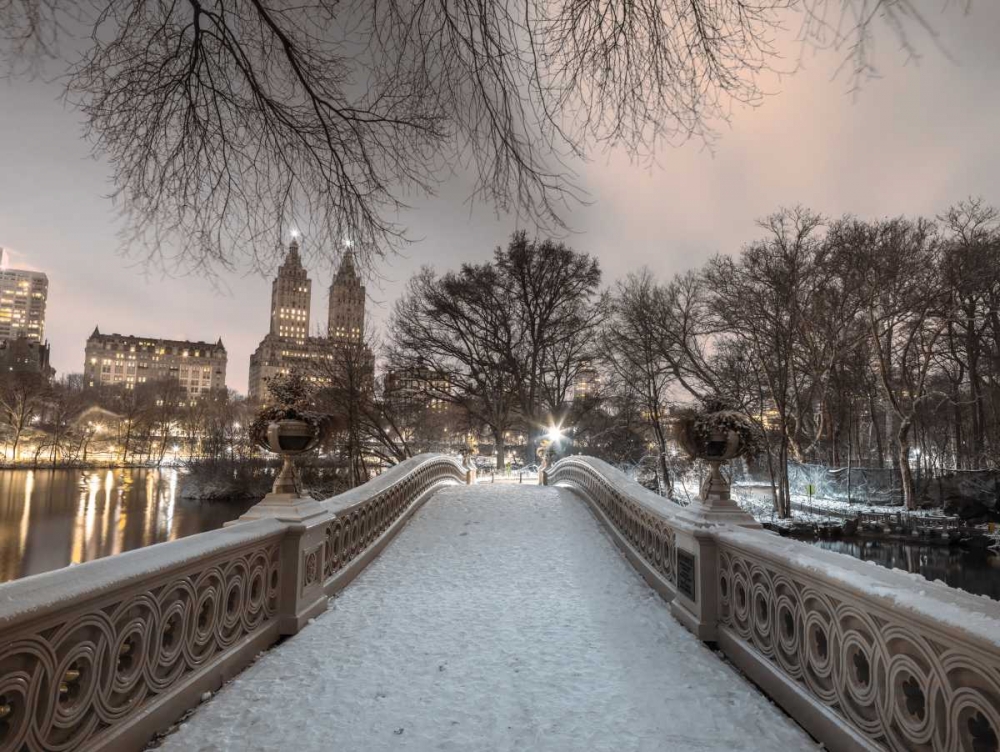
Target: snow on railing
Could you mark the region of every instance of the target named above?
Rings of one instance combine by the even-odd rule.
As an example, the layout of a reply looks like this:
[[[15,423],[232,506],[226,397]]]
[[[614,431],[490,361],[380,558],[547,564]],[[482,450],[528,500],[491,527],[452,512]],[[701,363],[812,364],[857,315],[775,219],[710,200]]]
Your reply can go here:
[[[380,538],[389,532],[389,538],[429,494],[442,484],[468,482],[469,472],[457,459],[442,455],[424,454],[407,460],[388,470],[365,485],[334,497],[321,504],[335,515],[324,527],[321,570],[327,595],[331,595],[348,583],[381,548],[374,550]],[[306,555],[319,555],[319,548]]]
[[[753,531],[720,530],[717,534],[719,548],[720,648],[765,689],[775,686],[820,705],[827,715],[824,723],[834,723],[864,738],[871,748],[898,750],[970,750],[996,752],[1000,733],[1000,604],[984,596],[975,596],[913,574],[887,569],[805,544]]]
[[[618,534],[622,536],[663,581],[663,586],[673,598],[677,589],[677,573],[676,530],[678,514],[682,509],[633,481],[623,472],[596,458],[581,456],[573,456],[561,460],[546,472],[545,482],[550,485],[569,485],[582,492]]]
[[[830,750],[954,751],[997,752],[1000,748],[1000,603],[904,572],[891,570],[759,530],[699,518],[699,503],[679,510],[601,461],[570,456],[547,472],[546,482],[579,489],[648,581],[651,570],[671,585],[658,590],[671,600],[672,612],[701,638],[711,641]]]
[[[454,458],[424,455],[405,461],[364,485],[320,503],[319,509],[295,523],[272,518],[243,521],[224,528],[0,585],[0,752],[141,750],[156,732],[163,730],[284,634],[293,634],[327,606],[327,595],[339,589],[372,560],[428,495],[443,483],[468,482],[469,474]]]
[[[202,692],[217,688],[223,675],[232,675],[278,638],[277,611],[281,572],[280,545],[285,526],[272,520],[261,520],[14,581],[0,586],[0,750],[140,750],[153,733],[176,719],[185,709],[196,704]]]

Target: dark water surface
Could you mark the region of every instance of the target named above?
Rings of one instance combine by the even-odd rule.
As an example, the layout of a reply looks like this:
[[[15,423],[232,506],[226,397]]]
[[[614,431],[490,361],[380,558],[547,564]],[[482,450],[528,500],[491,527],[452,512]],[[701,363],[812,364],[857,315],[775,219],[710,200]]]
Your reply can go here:
[[[823,541],[814,542],[818,547],[852,556],[865,561],[872,561],[883,566],[920,574],[929,580],[940,580],[953,587],[960,588],[968,592],[987,596],[1000,601],[1000,556],[992,552],[980,550],[968,550],[956,547],[933,546],[891,541],[859,540]]]
[[[176,493],[181,474],[176,469],[146,470],[90,470],[0,470],[0,582],[7,581],[222,527],[225,522],[236,518],[252,505],[253,501],[203,502],[180,499]]]

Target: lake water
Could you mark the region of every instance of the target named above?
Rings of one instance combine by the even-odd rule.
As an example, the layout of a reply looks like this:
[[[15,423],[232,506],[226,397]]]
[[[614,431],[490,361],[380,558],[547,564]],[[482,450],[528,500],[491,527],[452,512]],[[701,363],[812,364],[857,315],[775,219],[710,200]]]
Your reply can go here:
[[[51,470],[0,470],[0,582],[7,581],[222,527],[225,522],[237,518],[253,504],[251,500],[224,502],[203,502],[180,499],[177,494],[179,471],[174,469],[152,470],[116,470],[91,471]]]
[[[920,574],[929,580],[941,580],[950,586],[960,588],[971,593],[985,595],[1000,601],[1000,555],[982,550],[968,550],[955,547],[922,545],[902,542],[857,539],[859,540],[816,541],[815,545],[828,550],[846,554],[865,561],[873,561],[883,566]]]

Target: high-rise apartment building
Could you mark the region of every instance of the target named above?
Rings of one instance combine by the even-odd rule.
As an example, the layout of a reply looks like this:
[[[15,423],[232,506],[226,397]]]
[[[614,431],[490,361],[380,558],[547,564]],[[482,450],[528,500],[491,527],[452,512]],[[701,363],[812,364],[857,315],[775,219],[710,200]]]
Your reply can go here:
[[[214,390],[225,389],[227,354],[221,338],[215,344],[116,334],[101,334],[96,326],[86,345],[84,371],[84,387],[92,387],[121,385],[128,389],[147,383],[175,379],[192,399]]]
[[[365,305],[365,289],[356,270],[353,252],[347,248],[330,288],[327,335],[321,337],[309,336],[311,283],[301,262],[298,240],[293,240],[272,284],[270,330],[250,358],[248,391],[250,399],[263,400],[266,396],[266,384],[272,377],[296,371],[307,375],[314,381],[321,383],[328,378],[330,368],[319,365],[331,361],[336,348],[363,344]]]
[[[347,249],[339,269],[330,287],[328,330],[328,336],[334,339],[347,342],[361,342],[363,334],[366,292],[355,267],[353,251]]]
[[[46,274],[32,271],[0,268],[0,340],[12,341],[22,336],[31,342],[40,343],[44,342],[45,315],[47,298],[48,280]]]
[[[302,343],[309,337],[311,290],[311,283],[301,262],[297,240],[292,240],[285,260],[279,268],[277,277],[272,281],[272,293],[270,335],[276,337]]]
[[[572,382],[571,400],[574,401],[598,397],[601,387],[601,381],[599,372],[595,369],[590,367],[584,367],[578,373]]]

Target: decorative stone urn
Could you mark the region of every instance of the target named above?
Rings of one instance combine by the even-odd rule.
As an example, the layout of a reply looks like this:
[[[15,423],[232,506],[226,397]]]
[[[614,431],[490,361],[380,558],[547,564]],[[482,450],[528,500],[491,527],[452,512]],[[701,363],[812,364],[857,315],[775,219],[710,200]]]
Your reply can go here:
[[[300,477],[294,461],[294,457],[309,451],[317,445],[321,437],[318,427],[305,420],[288,418],[270,422],[267,426],[265,448],[282,456],[283,466],[272,487],[272,494],[288,494],[301,495],[301,486]]]
[[[739,434],[733,430],[726,431],[716,431],[710,434],[705,444],[702,458],[709,464],[710,470],[708,475],[704,480],[700,489],[700,498],[702,502],[710,505],[714,502],[728,501],[735,506],[735,503],[731,501],[730,486],[720,471],[722,463],[739,456],[742,452],[742,444]]]
[[[689,508],[694,515],[717,522],[726,522],[743,526],[760,526],[732,500],[729,484],[719,469],[723,463],[752,451],[755,444],[756,428],[746,416],[739,412],[728,408],[725,402],[719,399],[705,400],[704,410],[683,414],[674,425],[674,435],[681,447],[694,459],[704,460],[709,466],[708,475],[702,481],[698,502]]]
[[[325,434],[329,423],[328,417],[310,409],[311,385],[302,377],[294,374],[286,377],[276,377],[267,385],[273,403],[262,408],[250,429],[252,438],[263,448],[282,456],[282,467],[274,482],[271,492],[258,504],[241,517],[242,520],[272,517],[290,521],[299,521],[322,513],[323,509],[313,500],[303,496],[300,477],[294,461],[296,457],[315,448]]]
[[[462,465],[466,474],[466,483],[473,486],[476,482],[477,470],[475,460],[475,450],[470,446],[462,450]]]
[[[546,480],[545,475],[546,471],[554,465],[556,461],[556,451],[550,447],[539,448],[538,455],[541,460],[538,472],[538,481],[539,485],[546,485]]]

